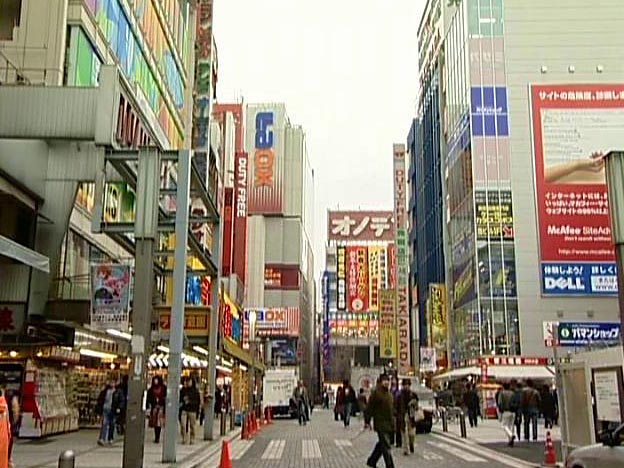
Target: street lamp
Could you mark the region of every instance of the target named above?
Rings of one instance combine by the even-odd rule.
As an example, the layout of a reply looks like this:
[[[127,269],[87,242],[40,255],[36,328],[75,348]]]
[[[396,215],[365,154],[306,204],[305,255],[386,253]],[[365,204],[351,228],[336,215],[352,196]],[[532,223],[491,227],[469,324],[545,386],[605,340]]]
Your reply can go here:
[[[620,322],[624,326],[624,210],[624,150],[610,151],[605,158],[606,174],[612,231],[612,235],[615,246],[617,266],[618,288],[618,292],[620,315]],[[621,341],[624,347],[624,342]]]
[[[249,323],[249,339],[250,351],[252,362],[251,368],[249,370],[248,379],[249,377],[248,386],[248,399],[249,411],[253,410],[254,402],[255,374],[255,356],[256,348],[255,344],[256,338],[256,324],[257,316],[255,310],[250,310],[248,315]]]

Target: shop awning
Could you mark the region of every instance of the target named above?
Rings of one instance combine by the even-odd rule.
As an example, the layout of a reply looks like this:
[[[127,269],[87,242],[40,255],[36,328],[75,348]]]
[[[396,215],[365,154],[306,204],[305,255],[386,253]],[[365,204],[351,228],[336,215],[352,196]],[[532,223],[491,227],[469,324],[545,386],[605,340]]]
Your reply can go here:
[[[253,362],[252,357],[249,353],[242,349],[240,347],[226,339],[223,339],[223,349],[226,353],[235,358],[249,366],[255,365],[256,368],[262,371],[266,370],[261,362],[257,361]]]
[[[481,371],[479,367],[474,366],[468,367],[455,369],[433,377],[433,380],[438,381],[446,381],[456,379],[460,379],[468,376],[469,375],[479,375]]]
[[[521,365],[517,366],[501,365],[497,365],[493,366],[488,366],[487,371],[489,377],[506,380],[513,379],[521,380],[530,379],[540,380],[545,379],[550,379],[554,378],[554,369],[549,366],[533,366]]]
[[[0,235],[0,255],[1,255],[11,258],[31,267],[46,273],[50,273],[49,264],[49,258],[14,241],[4,236]]]

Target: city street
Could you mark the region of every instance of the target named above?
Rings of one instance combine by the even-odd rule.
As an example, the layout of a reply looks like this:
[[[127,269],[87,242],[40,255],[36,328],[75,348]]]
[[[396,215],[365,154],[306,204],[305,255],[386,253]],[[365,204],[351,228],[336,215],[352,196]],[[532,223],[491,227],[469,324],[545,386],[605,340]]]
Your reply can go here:
[[[350,430],[345,429],[341,422],[333,421],[333,413],[326,410],[318,410],[313,413],[311,423],[301,428],[295,420],[276,420],[271,426],[266,426],[250,441],[236,440],[231,444],[233,468],[283,468],[290,467],[313,468],[342,468],[365,467],[367,458],[376,442],[376,434],[371,431],[363,431],[363,422],[354,417]],[[437,434],[417,435],[415,454],[407,457],[402,454],[402,450],[392,449],[396,468],[404,468],[417,466],[461,468],[484,467],[501,467],[526,468],[534,465],[515,460],[474,444],[470,444]],[[215,454],[194,468],[215,468],[219,466],[219,454]],[[383,467],[384,463],[381,459],[377,466]]]

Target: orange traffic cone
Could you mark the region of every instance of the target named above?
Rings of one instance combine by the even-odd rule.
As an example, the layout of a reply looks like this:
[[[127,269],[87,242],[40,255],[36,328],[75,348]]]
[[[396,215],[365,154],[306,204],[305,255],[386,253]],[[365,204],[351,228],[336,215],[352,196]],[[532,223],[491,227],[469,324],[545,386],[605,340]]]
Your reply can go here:
[[[550,432],[549,430],[546,435],[546,439],[544,457],[544,462],[543,466],[548,467],[557,467],[556,455],[553,444]]]
[[[232,468],[231,448],[230,443],[227,439],[222,442],[222,448],[219,468]]]

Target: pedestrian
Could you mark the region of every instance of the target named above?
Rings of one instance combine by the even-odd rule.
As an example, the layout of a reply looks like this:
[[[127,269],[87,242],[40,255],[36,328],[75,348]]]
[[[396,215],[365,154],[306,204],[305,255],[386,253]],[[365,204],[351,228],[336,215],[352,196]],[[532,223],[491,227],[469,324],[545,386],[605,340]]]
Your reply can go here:
[[[510,383],[506,382],[503,385],[502,389],[498,394],[497,405],[501,418],[501,425],[508,438],[508,445],[513,446],[516,437],[514,433],[514,423],[517,409],[517,402],[514,402],[514,393],[511,389]]]
[[[512,407],[517,409],[516,411],[514,423],[516,431],[516,439],[520,440],[521,436],[522,417],[523,417],[521,405],[523,387],[521,382],[517,382],[514,378],[511,381],[511,389],[514,393],[514,397],[512,403]]]
[[[344,389],[341,385],[337,390],[334,408],[334,420],[337,421],[342,418],[342,416],[344,409]]]
[[[348,380],[343,381],[344,396],[343,419],[343,423],[345,428],[350,428],[350,419],[354,412],[357,407],[358,402],[357,397],[353,388],[350,384]]]
[[[322,397],[323,399],[323,408],[325,409],[329,409],[329,393],[327,387],[325,387],[323,393]]]
[[[378,439],[373,451],[367,461],[367,467],[376,468],[377,463],[381,457],[383,457],[386,468],[394,468],[394,463],[391,454],[391,435],[395,427],[394,416],[394,399],[389,389],[390,381],[388,374],[382,374],[375,389],[372,393],[368,401],[365,417],[365,428],[370,429],[371,418],[374,422],[374,428],[377,433]]]
[[[184,385],[180,392],[181,424],[182,443],[187,444],[187,434],[190,434],[190,445],[193,445],[195,440],[195,429],[197,418],[200,408],[200,395],[194,380],[194,379],[190,377],[185,380]]]
[[[128,390],[128,375],[124,375],[121,380],[117,387],[117,392],[116,397],[119,402],[116,418],[117,433],[120,435],[124,435],[125,431],[126,418],[127,412]]]
[[[360,420],[364,416],[367,404],[367,398],[365,392],[363,388],[360,388],[358,398],[358,407]]]
[[[473,384],[468,383],[466,386],[466,391],[464,395],[464,405],[467,409],[470,427],[478,427],[478,417],[480,409],[480,402],[478,394]]]
[[[532,425],[533,433],[533,441],[537,441],[538,435],[538,422],[539,410],[541,403],[540,393],[534,388],[534,384],[532,379],[527,379],[527,386],[522,392],[521,407],[524,419],[524,437],[525,441],[529,441],[530,430],[529,430]]]
[[[416,425],[418,417],[419,407],[419,403],[417,394],[411,390],[411,380],[406,378],[402,382],[402,388],[397,399],[395,401],[395,410],[401,431],[401,437],[403,444],[403,452],[406,456],[410,453],[414,453],[414,446]]]
[[[307,410],[309,403],[309,399],[307,390],[302,380],[300,380],[297,387],[294,390],[293,395],[293,399],[295,403],[297,411],[299,421],[299,425],[306,425],[309,419]]]
[[[401,427],[398,416],[395,409],[394,419],[395,425],[391,437],[391,443],[398,448],[402,448],[402,438]],[[398,379],[396,375],[392,375],[391,380],[390,387],[390,391],[395,401],[399,396],[401,389],[399,388]]]
[[[119,403],[115,396],[116,390],[114,382],[108,382],[101,391],[97,398],[96,411],[101,417],[101,425],[100,436],[98,440],[98,445],[111,444],[113,442],[115,419],[116,411]]]
[[[154,442],[158,444],[160,441],[161,432],[165,422],[165,409],[167,389],[161,376],[156,376],[152,379],[152,383],[147,394],[147,405],[149,412],[149,427],[154,429]]]
[[[549,385],[544,385],[542,389],[541,396],[541,411],[544,416],[545,429],[552,429],[554,425],[556,417],[556,405],[554,397]]]

